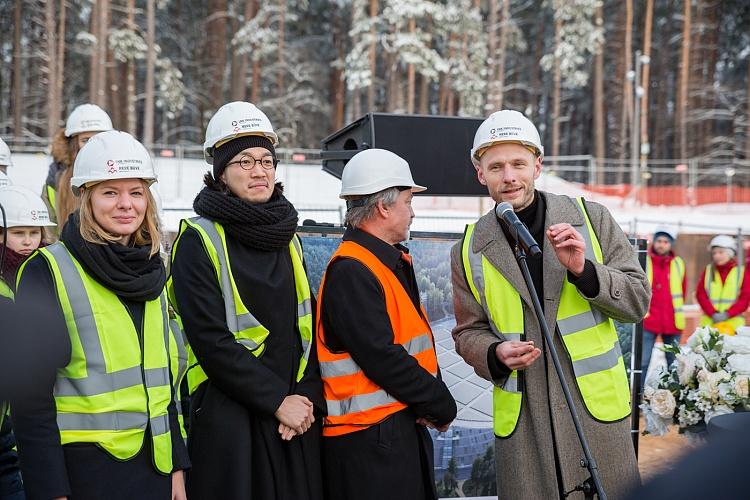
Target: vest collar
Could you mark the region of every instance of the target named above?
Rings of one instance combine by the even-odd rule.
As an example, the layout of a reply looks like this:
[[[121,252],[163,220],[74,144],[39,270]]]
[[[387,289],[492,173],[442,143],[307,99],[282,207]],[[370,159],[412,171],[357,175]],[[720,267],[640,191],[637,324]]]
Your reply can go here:
[[[472,248],[473,252],[481,252],[489,261],[511,284],[528,306],[533,309],[532,302],[519,267],[516,261],[514,252],[504,235],[493,210],[481,217],[476,224]],[[544,270],[543,285],[545,289],[545,296],[553,299],[544,305],[545,313],[548,324],[554,325],[557,312],[557,306],[560,294],[566,274],[549,243],[545,241],[543,245],[543,266]],[[544,192],[546,204],[545,231],[551,225],[563,222],[571,223],[579,231],[586,231],[585,222],[573,199],[566,196]]]

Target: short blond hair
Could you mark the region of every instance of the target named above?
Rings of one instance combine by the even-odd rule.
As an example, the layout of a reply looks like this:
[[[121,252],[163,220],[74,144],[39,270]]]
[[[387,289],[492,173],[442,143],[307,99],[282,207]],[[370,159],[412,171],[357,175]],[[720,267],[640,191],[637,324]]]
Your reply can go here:
[[[94,216],[91,201],[92,186],[85,186],[81,191],[80,222],[80,234],[85,241],[96,244],[106,244],[119,241],[120,237],[108,233],[96,220]],[[146,182],[142,180],[147,200],[147,207],[143,222],[133,235],[133,241],[137,246],[150,245],[150,257],[159,254],[161,238],[159,221],[154,198]]]

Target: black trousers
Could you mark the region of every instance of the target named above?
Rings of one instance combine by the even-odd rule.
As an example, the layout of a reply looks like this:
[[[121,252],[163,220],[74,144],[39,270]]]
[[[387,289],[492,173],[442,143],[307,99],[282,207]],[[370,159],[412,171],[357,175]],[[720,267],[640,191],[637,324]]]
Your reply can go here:
[[[324,481],[327,500],[381,500],[385,498],[393,500],[432,500],[437,498],[434,483],[433,460],[433,444],[428,432],[423,426],[415,424],[416,416],[408,409],[392,415],[379,424],[360,431],[339,436],[323,438]]]

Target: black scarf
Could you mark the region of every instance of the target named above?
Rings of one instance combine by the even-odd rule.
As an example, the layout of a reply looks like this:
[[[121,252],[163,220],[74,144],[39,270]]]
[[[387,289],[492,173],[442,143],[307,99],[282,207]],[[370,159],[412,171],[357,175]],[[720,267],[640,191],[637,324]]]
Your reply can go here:
[[[263,251],[277,251],[288,246],[297,228],[298,214],[294,207],[283,195],[278,185],[270,200],[264,203],[250,203],[239,198],[230,193],[224,193],[208,187],[204,187],[195,198],[193,207],[196,213],[211,220],[222,224],[226,232],[244,245]]]
[[[166,271],[159,255],[150,256],[150,245],[136,246],[126,246],[118,243],[96,244],[84,240],[80,232],[79,212],[75,211],[69,218],[63,229],[60,239],[66,247],[94,279],[120,297],[135,301],[144,302],[159,297],[163,290],[166,282]]]

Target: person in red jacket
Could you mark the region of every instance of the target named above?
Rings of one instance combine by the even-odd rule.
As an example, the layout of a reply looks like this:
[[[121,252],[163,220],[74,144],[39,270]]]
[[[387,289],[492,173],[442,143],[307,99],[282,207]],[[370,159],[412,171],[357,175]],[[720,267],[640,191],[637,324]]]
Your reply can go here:
[[[664,345],[679,343],[680,337],[685,326],[684,314],[682,308],[686,295],[686,277],[684,261],[673,252],[672,248],[676,235],[671,231],[664,229],[657,229],[653,236],[652,244],[648,254],[647,273],[652,289],[652,296],[648,315],[644,319],[641,390],[645,381],[657,335],[661,335]],[[674,354],[667,352],[666,355],[668,367],[675,359]]]
[[[728,308],[720,304],[718,308],[712,300],[706,287],[706,271],[711,268],[724,286],[733,269],[738,265],[736,255],[737,246],[734,238],[722,234],[712,239],[709,246],[712,256],[712,263],[703,270],[696,287],[696,298],[704,314],[700,324],[714,325],[734,319],[738,327],[745,323],[740,317],[747,309],[750,304],[750,277],[747,270],[749,266],[745,265],[737,271],[743,274],[739,287],[739,291],[730,294],[734,300]]]

